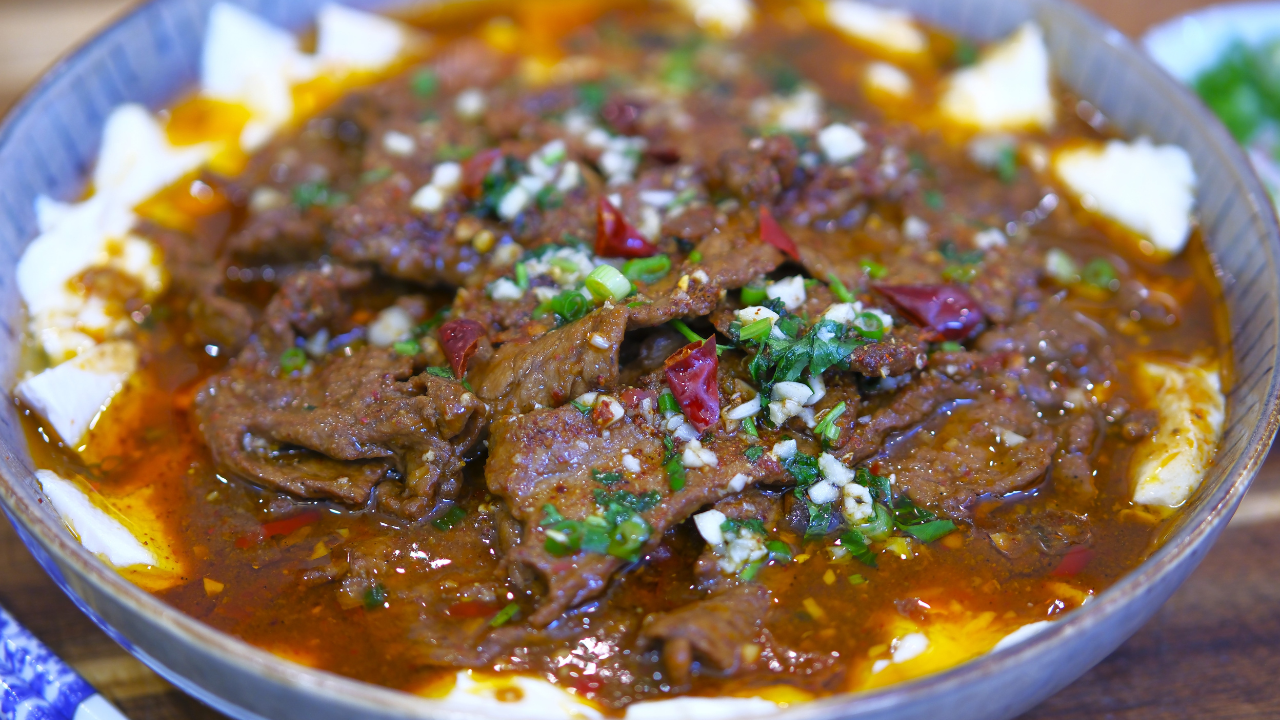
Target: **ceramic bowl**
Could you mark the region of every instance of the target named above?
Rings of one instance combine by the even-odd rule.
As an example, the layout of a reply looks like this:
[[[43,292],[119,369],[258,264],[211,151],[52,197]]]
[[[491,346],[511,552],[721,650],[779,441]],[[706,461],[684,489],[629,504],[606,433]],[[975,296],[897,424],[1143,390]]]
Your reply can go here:
[[[1235,143],[1198,102],[1119,33],[1077,7],[1054,0],[904,0],[896,4],[941,27],[977,40],[997,39],[1031,18],[1043,25],[1057,74],[1066,85],[1098,107],[1125,133],[1181,145],[1189,151],[1199,177],[1198,213],[1207,244],[1220,266],[1234,365],[1222,448],[1201,489],[1157,552],[1093,601],[1027,641],[930,677],[876,691],[824,699],[782,711],[785,718],[977,719],[1013,717],[1073,681],[1138,629],[1194,569],[1227,523],[1263,459],[1276,430],[1277,353],[1280,324],[1277,225],[1267,197]],[[175,685],[232,717],[312,720],[462,717],[435,702],[294,665],[193,620],[124,580],[81,547],[41,498],[13,403],[0,404],[0,501],[26,544],[58,584],[114,639]],[[0,377],[13,378],[23,324],[14,278],[14,264],[37,230],[32,204],[38,194],[73,199],[82,189],[106,114],[119,103],[135,100],[159,108],[195,82],[204,27],[212,0],[153,0],[128,14],[48,71],[0,127]],[[241,4],[281,26],[302,30],[310,22],[322,0],[240,0]],[[388,3],[366,0],[357,4],[376,9]]]

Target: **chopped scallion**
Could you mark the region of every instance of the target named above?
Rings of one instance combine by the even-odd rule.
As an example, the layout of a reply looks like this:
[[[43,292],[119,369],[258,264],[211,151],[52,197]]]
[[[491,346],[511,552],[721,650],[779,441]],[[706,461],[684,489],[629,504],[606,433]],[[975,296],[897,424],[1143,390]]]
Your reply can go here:
[[[761,318],[741,328],[739,332],[739,339],[744,342],[749,341],[761,341],[769,336],[773,327],[773,321],[768,318]]]
[[[763,284],[753,283],[745,286],[741,290],[741,301],[744,306],[754,306],[763,304],[768,299],[766,290]]]
[[[303,349],[294,347],[287,350],[281,354],[280,361],[280,367],[284,372],[289,373],[300,370],[305,366],[307,359],[306,353]]]
[[[668,391],[664,391],[658,398],[658,404],[660,412],[664,414],[681,413],[681,409],[677,401],[672,393]]]
[[[499,611],[489,622],[490,627],[496,628],[500,627],[508,622],[517,615],[520,609],[518,603],[511,602]]]
[[[1095,258],[1086,265],[1083,271],[1082,276],[1085,282],[1101,289],[1112,291],[1118,289],[1118,276],[1115,268],[1110,262],[1103,258]]]
[[[839,426],[835,425],[835,420],[842,416],[846,412],[847,408],[846,402],[842,401],[825,414],[822,419],[814,428],[814,433],[823,440],[824,444],[829,445],[834,444],[839,438],[841,430]]]
[[[865,258],[860,261],[860,266],[867,274],[871,279],[880,279],[886,276],[887,272],[887,268],[882,264],[868,258]]]
[[[393,343],[393,349],[398,355],[412,356],[417,355],[420,351],[420,346],[416,341],[410,340]]]
[[[828,278],[829,286],[834,295],[842,302],[850,303],[856,300],[854,296],[834,273],[829,273]]]
[[[599,265],[586,277],[585,284],[587,289],[598,302],[611,301],[621,301],[631,293],[633,288],[632,283],[620,272],[615,268],[609,265]]]
[[[652,284],[667,275],[671,268],[671,261],[668,255],[660,254],[645,258],[637,258],[629,260],[623,265],[622,272],[625,277],[633,282],[641,282],[647,284]]]

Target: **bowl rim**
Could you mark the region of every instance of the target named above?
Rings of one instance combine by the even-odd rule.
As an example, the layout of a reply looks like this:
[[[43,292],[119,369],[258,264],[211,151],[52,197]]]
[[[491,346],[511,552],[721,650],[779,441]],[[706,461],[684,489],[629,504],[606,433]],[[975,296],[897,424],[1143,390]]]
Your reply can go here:
[[[1084,606],[1070,612],[1034,636],[1006,648],[994,650],[937,673],[876,689],[834,695],[791,705],[774,716],[794,720],[829,715],[834,709],[866,712],[887,709],[913,696],[944,696],[972,684],[975,679],[1019,665],[1109,619],[1221,530],[1231,517],[1266,456],[1280,424],[1280,372],[1272,372],[1259,423],[1242,439],[1246,446],[1218,487],[1201,500],[1187,520],[1153,553]],[[80,545],[59,521],[14,489],[20,483],[34,483],[34,477],[13,478],[7,465],[0,463],[0,503],[12,520],[39,542],[58,564],[71,567],[79,578],[137,615],[149,617],[168,634],[167,640],[202,649],[237,669],[323,698],[341,706],[419,718],[453,718],[500,717],[457,710],[435,700],[294,663],[205,624],[134,585]],[[1032,15],[1046,7],[1068,14],[1098,37],[1139,59],[1132,69],[1149,82],[1162,85],[1177,109],[1194,122],[1197,130],[1232,161],[1224,167],[1248,189],[1247,197],[1267,231],[1266,256],[1272,278],[1280,264],[1280,230],[1272,204],[1238,145],[1193,94],[1139,50],[1135,42],[1087,10],[1065,0],[1029,0]],[[39,97],[129,21],[169,0],[145,0],[117,14],[56,61],[15,102],[0,123],[0,148],[7,145],[23,118],[31,113]],[[248,712],[185,678],[181,687],[206,702],[217,701],[242,714]],[[125,648],[171,680],[175,674],[130,644]],[[14,460],[7,446],[0,441],[7,460]]]

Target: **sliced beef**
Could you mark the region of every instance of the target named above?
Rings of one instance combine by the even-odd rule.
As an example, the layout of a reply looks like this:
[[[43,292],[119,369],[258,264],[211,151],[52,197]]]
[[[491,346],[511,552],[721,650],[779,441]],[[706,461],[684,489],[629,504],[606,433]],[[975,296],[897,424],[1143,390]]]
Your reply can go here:
[[[1054,460],[1053,474],[1054,482],[1076,495],[1084,497],[1093,497],[1097,491],[1093,481],[1092,458],[1099,425],[1094,416],[1087,411],[1074,417],[1061,427],[1061,448]]]
[[[508,555],[508,561],[532,566],[545,580],[549,591],[531,621],[538,626],[547,625],[567,609],[602,593],[610,577],[625,561],[613,556],[583,552],[564,557],[555,557],[545,550],[545,536],[539,524],[545,518],[544,505],[551,504],[567,519],[580,520],[600,512],[595,491],[626,491],[639,495],[652,491],[659,499],[655,507],[641,514],[654,530],[648,545],[655,546],[665,532],[703,507],[755,483],[782,481],[785,471],[767,454],[753,464],[742,454],[747,444],[740,438],[717,436],[703,443],[718,458],[718,466],[687,469],[685,487],[673,493],[663,468],[664,450],[661,429],[645,415],[641,393],[634,393],[623,418],[604,428],[572,406],[498,418],[492,426],[485,476],[490,491],[506,500],[513,516],[523,524],[522,542]],[[594,480],[593,471],[622,473],[625,480],[607,487]],[[626,453],[639,460],[640,472],[627,472],[621,464]],[[745,476],[736,488],[730,486],[738,474]]]
[[[200,428],[220,470],[300,497],[333,499],[353,505],[365,504],[373,487],[394,472],[399,478],[394,491],[379,497],[385,507],[408,517],[424,517],[440,498],[456,495],[463,456],[478,440],[486,418],[486,406],[459,383],[425,373],[415,375],[414,360],[385,349],[363,348],[348,356],[339,353],[318,364],[313,373],[293,376],[242,365],[214,377],[195,399]]]
[[[626,327],[628,312],[625,307],[604,307],[569,325],[547,333],[528,343],[508,343],[497,349],[489,362],[473,371],[471,378],[478,395],[492,405],[495,413],[528,412],[540,407],[554,407],[591,390],[609,390],[615,386],[618,376],[618,353]]]
[[[697,263],[686,261],[653,285],[643,287],[640,298],[628,298],[629,306],[638,302],[645,304],[632,308],[628,326],[632,329],[655,326],[673,319],[705,315],[715,309],[725,291],[743,287],[754,279],[775,269],[784,259],[780,252],[744,231],[738,225],[710,235],[697,247],[703,258]]]
[[[770,592],[761,584],[747,583],[669,612],[652,614],[646,617],[641,632],[641,640],[661,641],[664,664],[674,684],[683,685],[690,681],[695,660],[709,663],[723,676],[733,675],[742,664],[743,646],[753,641],[760,635],[769,606]]]
[[[384,182],[370,187],[357,198],[357,202],[343,209],[334,220],[332,251],[335,256],[348,263],[374,265],[388,275],[430,286],[445,284],[462,285],[480,266],[481,256],[470,242],[456,240],[453,233],[459,207],[453,207],[454,212],[425,215],[415,212],[410,206],[410,199],[418,187],[408,182]],[[462,202],[461,198],[454,198],[455,204]]]
[[[973,399],[947,405],[910,434],[889,443],[885,456],[879,461],[879,473],[894,477],[895,487],[906,493],[913,502],[954,518],[967,517],[974,499],[986,494],[1000,495],[1026,487],[1046,474],[1058,445],[1053,430],[1039,419],[1034,404],[1020,397],[1002,397],[983,392]]]

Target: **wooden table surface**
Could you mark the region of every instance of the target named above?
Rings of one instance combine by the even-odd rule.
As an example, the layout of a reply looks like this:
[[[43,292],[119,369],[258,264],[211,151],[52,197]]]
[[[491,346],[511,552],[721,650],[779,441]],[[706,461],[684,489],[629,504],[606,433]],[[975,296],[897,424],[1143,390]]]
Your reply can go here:
[[[1280,718],[1280,535],[1280,454],[1271,456],[1236,516],[1199,569],[1144,628],[1089,673],[1024,716],[1023,720],[1140,720]],[[212,720],[223,717],[174,689],[101,633],[41,571],[5,521],[0,519],[0,603],[134,720]],[[129,0],[0,0],[0,108],[8,105],[36,73],[67,47],[130,5]],[[1087,5],[1127,33],[1135,36],[1154,23],[1206,3],[1200,0],[1084,0]]]

